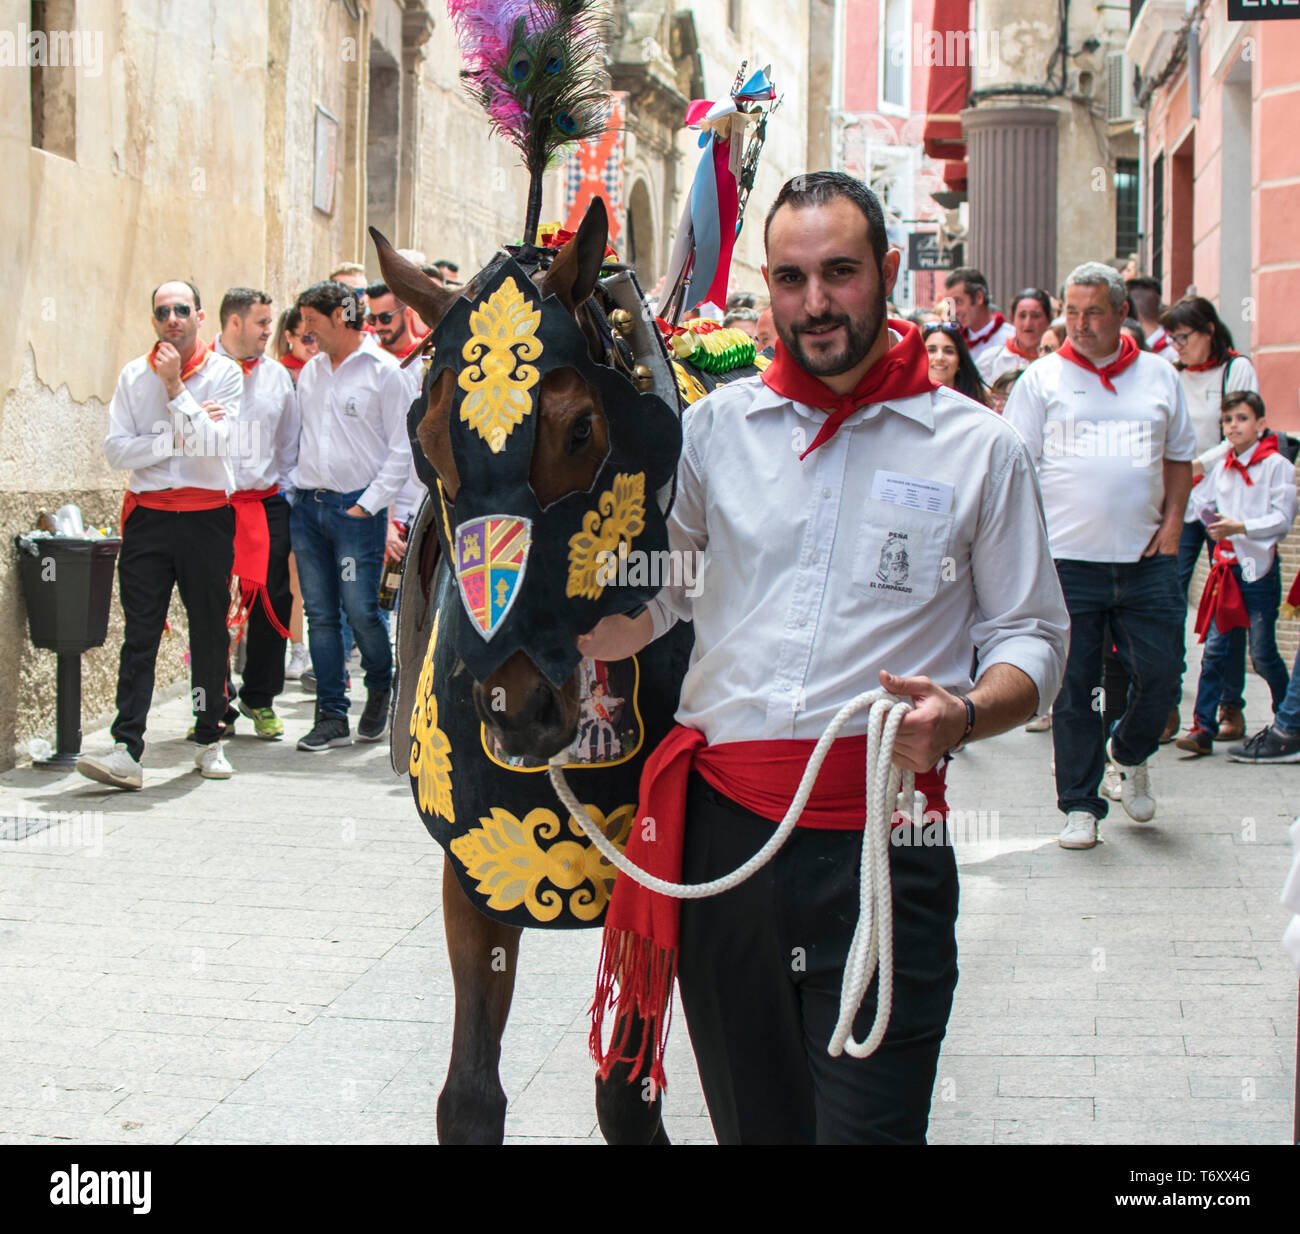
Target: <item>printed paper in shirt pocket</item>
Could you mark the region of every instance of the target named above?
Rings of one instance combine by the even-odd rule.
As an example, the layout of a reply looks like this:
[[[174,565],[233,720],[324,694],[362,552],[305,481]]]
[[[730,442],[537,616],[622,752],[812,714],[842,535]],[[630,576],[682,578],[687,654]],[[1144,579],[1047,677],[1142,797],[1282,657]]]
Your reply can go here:
[[[915,606],[925,603],[935,595],[947,552],[953,521],[952,514],[938,515],[881,501],[868,501],[864,507],[864,519],[854,556],[853,580],[857,587],[873,598],[904,606]]]

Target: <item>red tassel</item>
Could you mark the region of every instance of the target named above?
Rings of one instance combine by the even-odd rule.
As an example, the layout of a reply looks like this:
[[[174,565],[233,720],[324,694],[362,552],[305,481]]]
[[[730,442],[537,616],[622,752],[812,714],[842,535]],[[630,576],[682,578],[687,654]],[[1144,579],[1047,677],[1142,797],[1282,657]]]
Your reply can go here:
[[[636,933],[605,929],[595,995],[591,1010],[592,1026],[588,1044],[602,1079],[608,1079],[613,1067],[623,1062],[630,1066],[629,1083],[647,1074],[660,1089],[667,1089],[663,1062],[671,1020],[671,998],[677,954]],[[630,1052],[629,1035],[635,1014],[644,1022],[637,1052]],[[616,1012],[608,1050],[602,1050],[604,1015],[610,1008]],[[653,1041],[653,1050],[646,1069],[647,1055]]]

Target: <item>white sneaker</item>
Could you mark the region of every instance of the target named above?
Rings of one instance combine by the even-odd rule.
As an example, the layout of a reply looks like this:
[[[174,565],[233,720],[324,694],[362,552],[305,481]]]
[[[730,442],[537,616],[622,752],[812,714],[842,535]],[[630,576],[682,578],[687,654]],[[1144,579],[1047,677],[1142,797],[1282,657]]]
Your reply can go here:
[[[78,772],[89,779],[121,788],[139,790],[143,783],[143,770],[141,764],[132,757],[124,743],[117,743],[112,753],[102,759],[82,754],[74,766]]]
[[[1059,847],[1070,849],[1088,849],[1095,846],[1098,840],[1098,821],[1091,813],[1084,811],[1071,811],[1067,816],[1066,824],[1058,838]]]
[[[1113,765],[1108,760],[1106,764],[1100,790],[1103,796],[1113,801],[1121,801],[1123,782],[1120,775]]]
[[[1045,715],[1033,719],[1024,725],[1024,731],[1029,732],[1038,732],[1049,731],[1052,726],[1052,717],[1050,712]]]
[[[1138,822],[1148,822],[1155,816],[1156,802],[1151,792],[1147,762],[1130,767],[1118,763],[1112,756],[1112,740],[1108,739],[1106,747],[1107,760],[1122,780],[1120,801],[1130,818]]]
[[[303,643],[291,643],[290,656],[285,672],[286,680],[299,680],[310,664],[307,646]]]
[[[234,768],[225,757],[222,742],[218,741],[199,748],[195,755],[195,763],[202,777],[212,779],[229,779],[233,774]]]

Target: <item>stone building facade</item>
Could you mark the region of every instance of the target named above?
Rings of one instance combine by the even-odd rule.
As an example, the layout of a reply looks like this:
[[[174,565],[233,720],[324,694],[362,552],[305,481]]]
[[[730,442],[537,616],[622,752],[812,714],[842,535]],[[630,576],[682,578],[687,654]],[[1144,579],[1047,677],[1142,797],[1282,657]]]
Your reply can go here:
[[[263,287],[279,309],[341,261],[361,261],[378,276],[367,227],[376,224],[396,245],[455,260],[468,276],[504,242],[521,241],[527,183],[512,147],[490,136],[487,121],[461,90],[459,47],[439,0],[0,0],[0,155],[8,182],[0,200],[0,264],[18,290],[11,328],[0,341],[0,541],[33,527],[37,511],[75,502],[93,524],[116,526],[125,476],[109,469],[101,453],[109,403],[120,368],[152,345],[149,292],[165,278],[187,278],[199,287],[208,319],[200,334],[211,341],[222,291],[235,284]],[[761,289],[761,215],[784,179],[809,165],[811,16],[827,0],[707,0],[688,6],[669,0],[615,0],[611,7],[613,84],[627,99],[619,177],[638,248],[631,257],[649,287],[661,276],[699,151],[681,125],[686,100],[723,95],[746,57],[753,68],[768,63],[787,102],[773,121],[750,217],[736,252],[732,286]],[[12,546],[0,566],[0,768],[11,765],[35,736],[53,740],[54,656],[31,648]],[[122,624],[115,597],[107,643],[83,657],[83,716],[87,728],[111,715]],[[176,599],[158,662],[157,686],[179,688],[187,679],[185,617]],[[563,166],[548,175],[543,218],[562,220],[567,182]]]

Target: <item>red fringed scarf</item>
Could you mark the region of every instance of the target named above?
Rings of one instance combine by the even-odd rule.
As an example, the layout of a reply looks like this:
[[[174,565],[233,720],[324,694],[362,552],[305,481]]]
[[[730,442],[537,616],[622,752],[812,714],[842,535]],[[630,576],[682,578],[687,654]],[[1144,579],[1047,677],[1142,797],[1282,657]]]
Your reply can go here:
[[[1182,366],[1183,371],[1199,373],[1214,369],[1230,363],[1232,359],[1238,358],[1240,353],[1228,348],[1223,358],[1219,359],[1210,359],[1199,364],[1187,364]]]
[[[838,395],[816,377],[806,371],[792,358],[779,338],[775,344],[775,358],[762,373],[762,381],[775,392],[792,401],[830,412],[813,440],[800,456],[801,460],[833,436],[846,418],[864,405],[931,392],[938,388],[928,377],[928,358],[918,328],[911,322],[890,320],[887,325],[902,337],[864,373],[853,391],[846,395]]]
[[[648,1074],[656,1085],[666,1086],[663,1060],[670,1023],[671,993],[677,965],[680,901],[648,890],[623,874],[616,882],[606,920],[592,1018],[590,1049],[605,1079],[617,1063],[633,1064],[633,1078]],[[706,745],[703,733],[677,724],[649,757],[641,775],[638,811],[626,849],[628,859],[666,881],[681,882],[686,819],[685,808],[689,775],[694,768],[715,789],[762,817],[778,823],[788,810],[816,741],[778,740]],[[862,831],[865,821],[865,736],[837,739],[830,748],[798,826]],[[937,768],[916,777],[916,788],[926,797],[926,815],[947,819],[944,770]],[[605,1014],[614,1011],[611,1041],[607,1050],[601,1045]],[[639,1043],[629,1039],[634,1011],[644,1023]],[[895,826],[909,821],[898,814]]]
[[[963,335],[968,346],[977,345],[988,338],[1006,323],[1003,313],[997,312],[986,326],[978,332],[973,332],[967,328],[963,327]]]
[[[1056,353],[1064,359],[1096,374],[1099,378],[1104,388],[1115,394],[1115,387],[1110,379],[1122,372],[1135,362],[1141,351],[1129,335],[1120,335],[1120,353],[1114,361],[1100,368],[1087,358],[1078,353],[1067,339]]]
[[[234,559],[231,574],[239,583],[239,599],[233,603],[227,626],[233,631],[239,629],[247,620],[254,604],[260,598],[262,609],[273,629],[283,637],[290,637],[290,633],[281,623],[273,610],[267,589],[270,543],[269,526],[263,501],[279,492],[276,485],[264,489],[237,491],[230,496],[235,512]]]
[[[1211,568],[1198,608],[1195,626],[1199,644],[1205,642],[1212,620],[1220,633],[1249,626],[1249,618],[1236,576],[1230,568],[1238,562],[1229,538],[1225,538],[1216,543]]]
[[[212,349],[200,339],[197,339],[194,351],[188,361],[183,362],[179,378],[183,382],[202,368],[208,357],[212,353]],[[147,360],[151,369],[156,372],[156,354],[162,340],[154,344],[154,346],[147,355]]]

